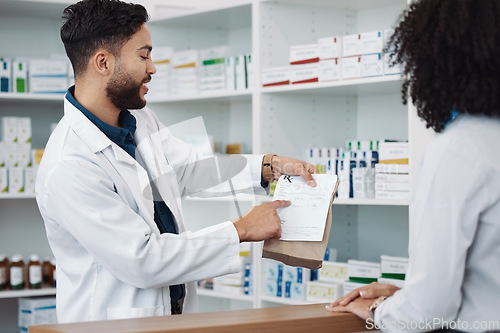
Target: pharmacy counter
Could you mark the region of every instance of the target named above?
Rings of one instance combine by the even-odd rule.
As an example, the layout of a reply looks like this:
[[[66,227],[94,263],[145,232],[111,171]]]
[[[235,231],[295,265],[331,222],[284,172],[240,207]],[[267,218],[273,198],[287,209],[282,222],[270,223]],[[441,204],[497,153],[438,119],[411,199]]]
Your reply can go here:
[[[245,332],[312,332],[316,333],[323,332],[354,332],[367,331],[366,322],[349,313],[331,313],[325,310],[325,304],[313,304],[311,305],[303,305],[274,307],[255,309],[179,315],[173,316],[142,318],[68,324],[33,326],[29,328],[29,333],[84,333],[95,332],[118,333],[135,333],[186,332],[201,332],[205,333],[236,332],[240,333]]]

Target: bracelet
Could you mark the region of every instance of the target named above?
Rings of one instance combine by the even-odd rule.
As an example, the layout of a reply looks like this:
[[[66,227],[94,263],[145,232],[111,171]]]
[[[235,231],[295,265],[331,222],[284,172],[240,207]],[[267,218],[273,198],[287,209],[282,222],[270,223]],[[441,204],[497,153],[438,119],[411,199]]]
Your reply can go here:
[[[272,158],[278,155],[274,154],[267,154],[263,156],[262,169],[262,177],[265,183],[266,182],[272,182],[274,179],[272,165]]]
[[[372,319],[374,319],[375,313],[376,308],[388,297],[385,296],[380,296],[369,306],[368,311]]]

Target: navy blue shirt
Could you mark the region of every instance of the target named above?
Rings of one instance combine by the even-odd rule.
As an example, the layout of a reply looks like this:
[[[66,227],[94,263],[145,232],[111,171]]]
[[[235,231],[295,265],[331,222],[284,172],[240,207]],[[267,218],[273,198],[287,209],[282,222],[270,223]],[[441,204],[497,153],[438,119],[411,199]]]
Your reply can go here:
[[[70,103],[79,110],[107,136],[112,141],[126,151],[129,155],[135,159],[135,151],[136,147],[134,139],[134,135],[136,130],[136,118],[127,110],[121,110],[119,117],[119,123],[121,127],[114,127],[104,122],[97,117],[74,99],[74,85],[68,89],[67,98]],[[178,233],[175,224],[173,214],[166,204],[162,201],[154,201],[154,219],[161,233]],[[170,286],[171,303],[173,308],[175,302],[184,296],[185,292],[184,285]]]

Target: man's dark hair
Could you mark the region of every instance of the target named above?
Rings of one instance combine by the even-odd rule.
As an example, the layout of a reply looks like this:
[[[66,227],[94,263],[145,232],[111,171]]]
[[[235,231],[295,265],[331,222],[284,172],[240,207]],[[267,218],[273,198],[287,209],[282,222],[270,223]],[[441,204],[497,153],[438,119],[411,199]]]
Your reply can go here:
[[[84,72],[88,62],[93,53],[100,48],[104,48],[117,57],[123,45],[139,30],[142,25],[148,21],[149,17],[145,8],[140,5],[122,2],[118,0],[83,0],[64,9],[62,17],[64,21],[60,31],[60,35],[67,54],[72,64],[76,77]]]
[[[454,107],[460,113],[492,115],[500,115],[500,0],[420,0],[411,4],[389,42],[387,49],[393,48],[396,52],[392,62],[403,64],[405,77],[402,90],[403,103],[407,104],[407,97],[409,93],[418,111],[418,115],[426,121],[427,127],[431,127],[439,133],[450,119],[451,111]]]

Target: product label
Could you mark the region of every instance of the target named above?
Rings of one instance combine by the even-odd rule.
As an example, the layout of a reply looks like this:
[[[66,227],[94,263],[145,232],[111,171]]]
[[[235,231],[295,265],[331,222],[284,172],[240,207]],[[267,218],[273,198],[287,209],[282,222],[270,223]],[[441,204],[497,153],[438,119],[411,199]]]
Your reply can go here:
[[[36,285],[41,283],[42,276],[41,273],[41,266],[38,266],[34,265],[29,267],[29,281],[30,285]]]
[[[10,276],[11,286],[13,287],[17,287],[23,284],[23,269],[20,267],[11,267],[10,272]]]

